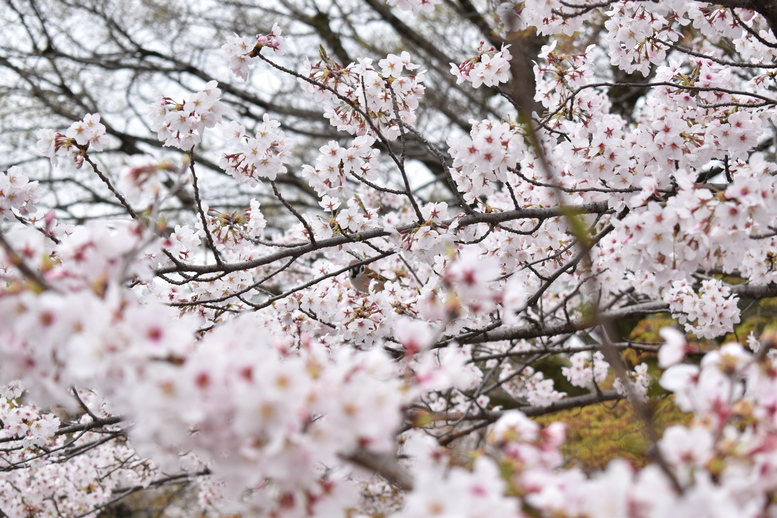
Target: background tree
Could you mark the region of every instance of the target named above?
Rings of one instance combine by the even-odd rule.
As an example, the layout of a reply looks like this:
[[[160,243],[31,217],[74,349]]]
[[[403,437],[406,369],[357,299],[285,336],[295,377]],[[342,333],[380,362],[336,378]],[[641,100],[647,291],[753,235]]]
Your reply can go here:
[[[203,510],[252,516],[431,515],[763,516],[773,511],[775,426],[772,339],[769,330],[727,340],[746,304],[774,296],[775,188],[773,176],[774,42],[769,6],[757,2],[715,7],[702,2],[444,2],[399,0],[390,5],[368,2],[281,2],[263,7],[237,3],[7,2],[1,12],[7,30],[1,37],[2,143],[7,172],[0,176],[4,289],[0,298],[0,418],[3,422],[0,511],[9,516],[84,516],[145,488],[198,483]],[[598,474],[564,466],[562,425],[552,421],[543,428],[529,418],[624,398],[644,431],[645,468],[616,459]],[[669,390],[688,423],[667,428],[654,414]],[[678,324],[645,333],[644,316],[670,313]]]

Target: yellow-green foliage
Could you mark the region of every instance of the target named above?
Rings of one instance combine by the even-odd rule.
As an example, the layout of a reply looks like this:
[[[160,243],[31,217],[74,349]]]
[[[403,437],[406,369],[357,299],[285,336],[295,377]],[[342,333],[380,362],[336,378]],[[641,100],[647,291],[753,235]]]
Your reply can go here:
[[[644,466],[648,461],[646,454],[648,443],[644,433],[644,424],[637,418],[628,402],[622,401],[615,403],[603,403],[544,416],[537,419],[543,425],[559,420],[567,426],[567,439],[563,450],[570,465],[576,465],[587,471],[604,468],[613,459],[619,457],[627,459],[636,466]],[[655,382],[649,392],[652,397],[649,404],[654,416],[654,425],[659,435],[670,425],[690,422],[692,416],[682,412],[673,404],[673,396],[666,394]],[[636,342],[659,344],[663,341],[658,332],[663,328],[677,324],[668,314],[657,314],[631,322],[621,322],[620,333]],[[662,372],[656,367],[656,353],[628,349],[623,354],[624,361],[633,366],[643,362],[649,363],[649,373],[658,378]],[[610,389],[614,378],[612,374],[599,388]]]
[[[676,320],[664,312],[660,314],[652,315],[642,319],[630,330],[630,339],[642,342],[663,342],[663,340],[658,333],[662,328],[672,326],[676,324]]]
[[[617,403],[604,403],[536,418],[543,426],[558,420],[567,426],[567,440],[563,450],[570,465],[576,465],[587,471],[604,468],[614,458],[621,457],[630,461],[636,466],[647,465],[646,449],[648,445],[644,432],[644,425],[634,414],[629,404],[625,400]],[[698,340],[692,335],[688,337],[689,345],[698,354],[710,351],[727,342],[737,341],[745,345],[751,330],[756,337],[760,337],[765,331],[777,330],[777,297],[759,301],[742,313],[742,321],[733,332],[718,340]],[[616,323],[618,334],[636,342],[658,345],[664,343],[658,332],[664,327],[678,326],[677,321],[667,313]],[[669,395],[654,383],[649,392],[652,397],[650,404],[654,413],[654,423],[659,436],[671,425],[689,423],[693,416],[681,412],[673,403],[673,396]],[[658,378],[662,372],[657,368],[655,353],[627,349],[623,354],[624,361],[633,366],[643,362],[649,363],[649,373]],[[606,390],[612,386],[612,376],[599,387]],[[690,355],[689,361],[694,361],[694,355]],[[742,301],[741,307],[750,301]]]
[[[537,418],[543,426],[558,420],[567,426],[566,443],[562,449],[567,458],[569,465],[576,465],[586,471],[604,468],[614,458],[621,457],[630,461],[636,466],[644,466],[648,461],[645,451],[648,445],[643,431],[645,426],[634,414],[628,402],[622,401],[615,403],[603,403],[578,409],[574,409]],[[670,425],[688,423],[692,416],[681,412],[673,403],[673,398],[670,396],[649,402],[654,414],[654,423],[659,435]]]

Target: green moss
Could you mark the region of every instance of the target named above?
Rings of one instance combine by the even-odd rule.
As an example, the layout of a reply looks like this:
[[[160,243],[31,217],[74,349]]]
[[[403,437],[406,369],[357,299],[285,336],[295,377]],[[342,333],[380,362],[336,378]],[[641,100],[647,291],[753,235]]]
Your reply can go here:
[[[613,459],[619,457],[627,459],[640,468],[648,463],[646,452],[649,445],[644,433],[644,424],[637,418],[628,402],[621,401],[615,404],[604,403],[561,412],[548,416],[540,417],[536,420],[544,426],[558,420],[567,426],[567,440],[562,450],[566,457],[569,465],[575,465],[586,471],[602,469]],[[671,425],[688,423],[692,416],[682,412],[673,404],[673,398],[670,396],[650,402],[650,406],[654,414],[654,426],[659,434]]]

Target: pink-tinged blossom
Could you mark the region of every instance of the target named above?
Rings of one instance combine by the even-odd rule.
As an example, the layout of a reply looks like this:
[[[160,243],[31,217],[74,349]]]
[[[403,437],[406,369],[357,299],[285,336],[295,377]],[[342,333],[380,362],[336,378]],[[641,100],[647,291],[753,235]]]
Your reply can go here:
[[[93,391],[106,395],[120,414],[135,451],[122,444],[95,448],[65,462],[44,462],[31,456],[73,450],[57,425],[90,422],[91,415],[59,418],[23,400],[19,383],[0,389],[0,440],[16,443],[0,451],[5,467],[0,478],[0,506],[8,516],[82,516],[111,500],[113,490],[153,484],[153,473],[209,470],[219,482],[206,481],[203,502],[235,496],[245,516],[335,515],[362,512],[359,494],[394,499],[391,507],[366,514],[386,516],[640,516],[759,516],[776,513],[770,498],[777,490],[777,372],[769,334],[747,338],[753,354],[737,343],[713,347],[697,365],[683,363],[689,346],[681,331],[664,328],[658,356],[662,384],[692,421],[666,430],[655,446],[667,465],[638,468],[618,459],[594,474],[564,464],[562,423],[542,427],[522,413],[497,407],[505,397],[536,412],[566,398],[549,375],[529,363],[538,355],[569,352],[543,330],[584,331],[596,302],[606,314],[668,308],[686,332],[708,340],[732,331],[740,319],[738,300],[777,281],[774,255],[777,188],[770,151],[752,153],[773,120],[771,73],[758,66],[775,58],[765,20],[752,12],[677,0],[586,5],[550,0],[502,3],[498,8],[507,32],[533,27],[550,38],[534,61],[536,113],[516,119],[503,98],[488,98],[489,119],[431,134],[429,142],[447,141],[447,189],[415,188],[424,178],[409,178],[418,206],[411,206],[395,163],[415,156],[416,131],[439,126],[434,112],[422,111],[424,73],[407,52],[340,64],[322,50],[319,61],[305,68],[303,86],[333,126],[352,135],[324,144],[298,172],[314,193],[303,215],[314,233],[295,220],[278,232],[283,216],[266,222],[274,205],[249,197],[222,207],[216,183],[201,182],[201,217],[169,221],[170,231],[145,216],[63,226],[54,210],[38,215],[39,187],[14,167],[0,176],[0,215],[7,244],[0,253],[0,380],[28,383],[29,399],[55,405],[70,386],[89,387],[78,396],[100,416],[114,415]],[[222,166],[234,179],[267,195],[263,182],[286,172],[293,141],[266,115],[248,131],[237,119],[226,125]],[[215,81],[184,101],[162,98],[152,111],[152,126],[166,144],[190,151],[225,111]],[[171,191],[190,188],[168,163],[136,163],[125,170],[117,190],[152,200],[148,215],[179,206]],[[59,132],[40,130],[38,148],[51,161],[71,156],[77,167],[105,146],[106,130],[95,113]],[[510,51],[480,45],[476,55],[451,69],[460,84],[495,87],[510,78]],[[229,38],[223,48],[233,73],[246,80],[253,61],[284,52],[282,32],[276,24],[268,35]],[[415,484],[405,494],[350,467],[354,453],[395,455]],[[594,389],[610,372],[601,352],[573,353],[561,371],[572,385]],[[602,60],[616,67],[615,76],[639,72],[653,79],[631,111],[621,114]],[[382,287],[362,294],[349,287],[344,271],[352,258],[374,256]],[[619,394],[645,400],[652,380],[644,362],[613,383]],[[455,445],[480,448],[464,460],[435,441],[482,419],[497,422]],[[594,22],[607,51],[555,35],[583,33]],[[395,0],[395,6],[426,13],[435,1]],[[426,429],[400,433],[415,415],[427,413]],[[723,49],[734,49],[746,67],[731,67]],[[693,54],[670,51],[681,38]],[[597,207],[574,217],[565,212],[573,207]],[[717,279],[743,279],[736,287]]]
[[[443,283],[454,293],[461,303],[475,313],[482,312],[488,312],[492,310],[497,300],[497,294],[494,289],[493,281],[497,278],[500,273],[497,262],[493,257],[481,255],[478,251],[469,248],[464,250],[454,262],[448,266],[442,276]]]
[[[737,306],[738,297],[731,295],[731,290],[720,282],[719,280],[703,280],[701,288],[697,294],[687,282],[675,281],[665,293],[664,299],[668,302],[673,313],[685,327],[686,331],[694,333],[701,338],[713,338],[732,331],[734,325],[740,321],[740,312]]]
[[[680,364],[671,367],[665,371],[659,381],[660,385],[665,389],[671,392],[675,393],[676,403],[683,411],[688,412],[693,410],[691,398],[685,394],[688,387],[695,386],[699,378],[700,370],[697,365]]]
[[[394,76],[402,72],[415,70],[418,66],[410,61],[409,55],[404,53],[399,56],[389,55],[379,65],[385,73],[377,71],[372,59],[365,58],[344,67],[323,53],[319,62],[307,66],[306,75],[322,87],[300,79],[300,86],[306,91],[314,95],[316,101],[326,101],[324,115],[336,129],[355,135],[376,137],[376,129],[388,140],[396,140],[401,135],[400,124],[413,126],[416,121],[416,110],[425,90],[423,84],[424,72]],[[370,117],[365,117],[365,109]]]
[[[248,71],[252,58],[248,55],[254,47],[255,43],[250,37],[244,36],[235,35],[228,37],[226,42],[222,47],[228,59],[229,65],[231,72],[245,81],[248,77]]]
[[[355,233],[361,229],[365,219],[360,207],[355,203],[349,205],[349,207],[339,211],[336,219],[340,228],[345,231]]]
[[[685,336],[674,328],[668,327],[660,330],[659,334],[665,340],[665,344],[659,349],[658,358],[658,365],[663,369],[667,368],[682,362],[689,349]]]
[[[453,388],[460,390],[470,390],[476,388],[482,379],[482,372],[470,362],[471,352],[470,347],[459,347],[452,344],[447,347],[435,349],[416,356],[412,365],[416,389],[422,392],[446,390]]]
[[[689,428],[682,426],[672,426],[665,430],[660,446],[664,458],[682,474],[684,479],[690,476],[694,470],[703,469],[713,454],[714,438],[708,429],[701,426],[696,426]]]
[[[414,320],[407,318],[400,318],[396,324],[395,336],[406,352],[410,356],[429,349],[433,346],[437,335],[431,325],[425,322]]]
[[[71,155],[77,168],[81,167],[84,162],[84,155],[90,149],[101,152],[106,141],[106,127],[100,123],[100,114],[87,114],[84,119],[71,124],[64,134],[46,129],[39,130],[37,134],[38,140],[37,145],[39,152],[51,160],[53,166],[57,166],[57,157]]]
[[[270,118],[269,114],[264,114],[263,119],[254,136],[247,135],[244,128],[240,125],[233,122],[226,128],[225,133],[229,141],[238,148],[237,152],[224,153],[219,163],[222,168],[239,182],[253,187],[258,185],[263,179],[274,181],[278,174],[283,174],[287,170],[284,164],[288,162],[290,148],[283,131],[279,129],[280,123],[276,120]]]
[[[205,129],[213,127],[220,122],[227,107],[220,100],[221,92],[216,81],[209,81],[204,89],[194,94],[188,101],[178,102],[168,97],[161,97],[151,108],[152,122],[152,130],[156,131],[158,139],[164,142],[165,146],[175,147],[187,151],[200,142]]]
[[[427,469],[416,469],[414,475],[414,488],[408,495],[403,510],[391,516],[394,518],[426,518],[432,516],[457,516],[477,518],[483,516],[517,516],[517,500],[504,495],[506,484],[499,474],[499,468],[493,460],[487,457],[481,457],[475,460],[471,471],[458,467],[451,467],[447,469],[444,463],[431,463],[421,456],[417,467]],[[419,443],[414,449],[423,448]],[[426,457],[430,452],[424,452]]]
[[[471,58],[459,65],[451,64],[451,72],[457,79],[457,85],[466,81],[471,83],[473,87],[477,88],[482,85],[489,86],[495,86],[509,80],[509,75],[511,55],[508,49],[510,45],[503,45],[499,52],[494,47],[486,48],[485,42],[481,41],[478,49],[478,56]]]
[[[403,70],[408,70],[410,71],[419,68],[419,65],[412,63],[410,54],[406,51],[402,51],[400,55],[390,54],[385,58],[380,60],[378,64],[381,68],[381,73],[383,77],[387,77],[400,78]]]
[[[222,48],[227,57],[229,67],[232,73],[244,80],[248,80],[248,75],[249,67],[263,49],[267,48],[271,54],[280,56],[284,54],[286,49],[286,44],[284,39],[281,35],[282,31],[278,25],[274,24],[270,33],[265,35],[261,34],[257,35],[255,39],[245,36],[239,36],[236,34],[227,38],[226,42]]]
[[[550,379],[545,380],[543,372],[535,372],[534,368],[528,367],[519,371],[512,364],[506,363],[501,366],[499,373],[499,379],[503,381],[502,388],[515,399],[526,398],[532,405],[541,406],[548,406],[561,398],[566,394],[558,392],[554,389],[554,381]]]
[[[169,242],[165,246],[176,258],[183,261],[187,261],[193,259],[196,252],[200,246],[201,236],[195,230],[190,227],[177,225],[169,238]]]
[[[369,181],[376,181],[377,177],[374,170],[379,155],[379,151],[371,147],[375,141],[374,137],[364,135],[353,139],[350,147],[344,148],[335,141],[331,141],[319,149],[319,154],[315,162],[315,166],[303,165],[301,175],[320,196],[332,199],[340,199],[344,198],[352,193],[352,189],[348,184],[348,180],[361,177]]]
[[[734,405],[745,394],[739,378],[747,374],[751,365],[750,356],[739,344],[730,343],[725,345],[720,351],[713,351],[705,356],[700,367],[691,365],[681,364],[669,368],[663,375],[660,382],[662,387],[675,393],[677,405],[684,411],[692,411],[698,416],[704,416],[715,426],[722,426],[732,417]]]
[[[10,168],[5,172],[0,172],[0,223],[5,219],[13,219],[14,212],[22,216],[26,216],[37,212],[36,203],[39,199],[38,182],[34,181],[30,182],[27,176],[23,174],[21,168],[15,166]]]
[[[256,36],[257,44],[258,49],[268,48],[273,55],[282,56],[286,50],[286,46],[284,38],[282,36],[282,30],[277,23],[272,26],[271,32],[265,35],[261,34]]]
[[[573,354],[569,359],[571,363],[571,367],[562,367],[562,374],[569,380],[572,385],[580,387],[585,387],[594,383],[598,384],[603,382],[607,377],[609,370],[609,366],[601,352],[597,351],[593,353],[583,352]]]
[[[476,193],[493,192],[495,181],[508,182],[508,171],[526,157],[526,145],[520,127],[509,123],[484,120],[474,124],[469,136],[458,136],[449,138],[447,143],[453,160],[451,173],[465,199],[472,202],[476,197]]]

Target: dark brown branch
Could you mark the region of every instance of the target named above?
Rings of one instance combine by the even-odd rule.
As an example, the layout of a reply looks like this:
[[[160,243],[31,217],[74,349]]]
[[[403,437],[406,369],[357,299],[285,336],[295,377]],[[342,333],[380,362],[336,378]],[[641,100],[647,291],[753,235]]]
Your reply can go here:
[[[343,459],[356,465],[378,474],[388,481],[402,490],[409,491],[413,489],[413,481],[410,475],[397,461],[394,455],[373,453],[362,449],[360,449],[350,454],[342,456]]]
[[[301,244],[297,247],[285,249],[269,255],[252,260],[235,263],[219,265],[188,265],[181,267],[167,267],[156,270],[156,274],[165,274],[179,272],[210,273],[221,272],[225,273],[253,268],[274,262],[284,258],[300,256],[308,253],[342,245],[347,243],[360,242],[391,235],[392,231],[380,228],[351,235],[341,236],[318,240],[315,245],[309,243]],[[523,219],[547,219],[570,215],[576,215],[592,213],[604,213],[609,211],[608,202],[595,202],[583,205],[548,208],[541,208],[523,209],[503,212],[477,213],[443,221],[439,226],[449,226],[457,221],[460,228],[478,223],[500,223],[508,221]],[[400,233],[415,229],[417,225],[407,225],[395,229]]]

